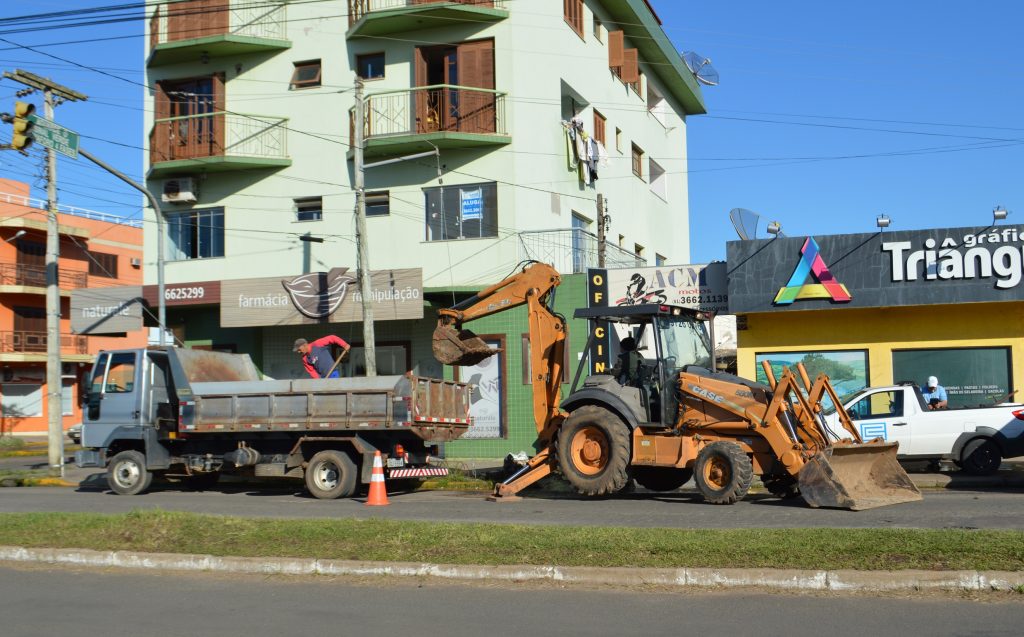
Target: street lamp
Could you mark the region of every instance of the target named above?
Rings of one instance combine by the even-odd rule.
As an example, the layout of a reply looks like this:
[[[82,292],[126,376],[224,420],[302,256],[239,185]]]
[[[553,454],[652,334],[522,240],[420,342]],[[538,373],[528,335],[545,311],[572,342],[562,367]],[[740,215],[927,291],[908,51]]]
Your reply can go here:
[[[1010,212],[1003,207],[1004,206],[998,205],[993,209],[993,224],[998,221],[1006,219],[1009,213]]]
[[[4,240],[6,242],[11,242],[17,239],[26,234],[26,232],[23,228],[22,230],[17,231],[14,235]]]
[[[891,221],[890,217],[884,214],[881,214],[876,217],[876,226],[882,231],[891,225]]]
[[[768,224],[767,229],[767,233],[777,236],[781,235],[781,225],[777,221],[773,221]]]

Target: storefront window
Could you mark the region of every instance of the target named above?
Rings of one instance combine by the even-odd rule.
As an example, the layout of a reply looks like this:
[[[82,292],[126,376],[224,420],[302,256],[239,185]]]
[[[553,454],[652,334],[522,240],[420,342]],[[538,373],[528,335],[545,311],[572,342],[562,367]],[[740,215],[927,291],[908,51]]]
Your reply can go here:
[[[43,397],[42,384],[2,384],[0,388],[2,395],[0,402],[0,409],[4,418],[21,418],[38,417],[43,415]]]
[[[990,405],[1009,400],[1019,400],[1020,396],[1011,397],[1009,393],[1012,389],[1010,348],[995,347],[991,348],[954,348],[899,350],[892,353],[894,381],[912,381],[921,386],[925,385],[929,376],[936,376],[940,385],[946,390],[949,409]]]
[[[377,345],[375,349],[378,375],[402,375],[408,372],[408,345]],[[366,376],[365,348],[353,346],[348,355],[341,365],[341,373],[343,377],[360,376]]]

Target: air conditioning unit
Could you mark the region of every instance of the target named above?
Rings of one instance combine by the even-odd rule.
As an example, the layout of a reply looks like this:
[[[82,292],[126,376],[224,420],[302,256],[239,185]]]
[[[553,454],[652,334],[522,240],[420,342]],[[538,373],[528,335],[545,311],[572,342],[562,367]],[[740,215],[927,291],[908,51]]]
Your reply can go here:
[[[173,178],[164,181],[163,186],[162,201],[166,203],[195,203],[197,200],[197,183],[195,179],[191,178]]]
[[[140,267],[141,265],[141,259],[137,257],[134,257],[130,259],[130,265],[133,267]]]

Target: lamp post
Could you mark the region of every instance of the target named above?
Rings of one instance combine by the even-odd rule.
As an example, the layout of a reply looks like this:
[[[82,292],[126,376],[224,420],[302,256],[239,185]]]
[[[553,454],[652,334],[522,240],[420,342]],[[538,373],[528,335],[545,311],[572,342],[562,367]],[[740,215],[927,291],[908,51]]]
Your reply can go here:
[[[879,214],[876,219],[876,226],[879,228],[880,232],[891,225],[891,221],[890,217],[884,214]]]
[[[9,243],[25,235],[26,231],[22,229],[18,231],[12,236],[4,240],[5,242]]]

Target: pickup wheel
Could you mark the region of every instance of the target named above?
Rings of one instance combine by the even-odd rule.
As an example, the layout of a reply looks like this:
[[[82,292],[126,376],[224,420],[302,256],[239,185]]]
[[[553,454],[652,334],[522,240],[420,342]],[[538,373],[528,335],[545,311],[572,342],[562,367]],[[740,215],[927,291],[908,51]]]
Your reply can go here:
[[[107,473],[107,482],[112,491],[120,495],[135,495],[143,493],[151,486],[153,479],[153,473],[146,468],[145,457],[140,451],[128,450],[116,454],[109,463]]]
[[[964,448],[961,463],[964,472],[974,475],[989,475],[997,471],[1002,460],[999,448],[995,443],[987,439],[977,439],[968,443]]]
[[[633,477],[639,485],[651,491],[666,492],[677,490],[691,479],[693,475],[692,469],[680,469],[665,467],[643,467],[635,466],[632,471]]]
[[[738,444],[726,441],[717,441],[707,445],[698,454],[695,466],[695,483],[706,501],[713,504],[732,504],[743,499],[749,490],[753,477],[752,461]]]
[[[614,414],[598,406],[587,405],[576,410],[563,422],[558,435],[557,452],[559,468],[566,479],[579,493],[588,496],[604,496],[619,493],[630,481],[629,465],[631,454],[630,432],[626,424]]]
[[[305,471],[305,483],[310,494],[319,499],[335,499],[354,495],[357,488],[357,467],[350,457],[344,452],[335,450],[325,450],[317,453],[312,457]]]

